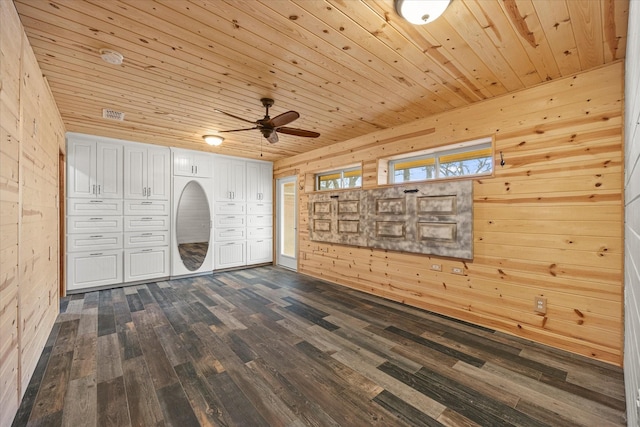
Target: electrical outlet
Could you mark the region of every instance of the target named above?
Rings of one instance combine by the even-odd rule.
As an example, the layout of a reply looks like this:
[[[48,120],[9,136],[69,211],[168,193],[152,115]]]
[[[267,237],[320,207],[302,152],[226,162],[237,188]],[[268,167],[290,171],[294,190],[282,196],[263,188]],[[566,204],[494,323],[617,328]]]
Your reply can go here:
[[[463,275],[463,269],[458,267],[452,267],[451,271],[454,275],[455,274]]]
[[[431,270],[438,271],[442,271],[442,266],[439,264],[431,264]]]
[[[534,296],[534,311],[538,313],[545,314],[546,314],[547,310],[547,299],[543,297],[538,296]]]

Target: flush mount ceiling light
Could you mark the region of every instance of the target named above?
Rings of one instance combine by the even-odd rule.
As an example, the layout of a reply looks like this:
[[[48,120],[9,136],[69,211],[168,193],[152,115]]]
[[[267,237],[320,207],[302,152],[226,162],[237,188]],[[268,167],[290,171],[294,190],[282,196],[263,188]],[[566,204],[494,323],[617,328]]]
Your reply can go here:
[[[215,146],[217,146],[221,145],[224,140],[224,138],[220,136],[216,135],[204,135],[203,138],[207,144]]]
[[[110,64],[115,65],[121,65],[124,58],[122,54],[116,51],[108,49],[100,49],[100,56],[102,60]]]
[[[420,25],[426,24],[435,20],[446,10],[451,0],[394,0],[396,12],[407,21],[413,24]]]

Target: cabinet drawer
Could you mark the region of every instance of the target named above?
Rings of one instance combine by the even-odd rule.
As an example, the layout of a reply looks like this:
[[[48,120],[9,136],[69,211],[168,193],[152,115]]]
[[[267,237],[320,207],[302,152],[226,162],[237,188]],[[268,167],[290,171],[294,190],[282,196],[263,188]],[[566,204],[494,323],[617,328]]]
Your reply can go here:
[[[124,247],[127,249],[131,248],[154,247],[169,246],[170,236],[169,231],[152,231],[148,232],[130,232],[124,233]]]
[[[242,215],[216,215],[214,221],[215,227],[227,228],[242,227],[246,226],[246,216]]]
[[[247,214],[251,215],[264,214],[268,215],[272,215],[273,211],[273,205],[270,203],[247,203]]]
[[[96,199],[92,200],[82,199],[75,199],[69,198],[67,201],[67,215],[94,215],[96,214],[101,216],[114,215],[122,215],[123,211],[123,201],[121,200]]]
[[[125,267],[124,274],[124,281],[127,282],[165,277],[170,276],[169,265],[169,247],[164,247],[141,249],[126,249],[124,252]]]
[[[240,266],[245,265],[246,263],[245,242],[230,242],[228,243],[215,243],[214,247],[215,265],[214,264],[215,269],[219,269]]]
[[[159,200],[124,200],[124,215],[170,215],[170,206],[169,201]]]
[[[273,218],[272,215],[247,215],[247,227],[271,227]]]
[[[245,230],[244,226],[239,228],[216,228],[214,231],[214,241],[245,240],[246,236]]]
[[[124,232],[149,231],[162,231],[169,230],[170,225],[169,222],[169,216],[124,216]]]
[[[273,243],[272,239],[262,239],[251,241],[247,241],[247,265],[253,264],[269,262],[273,261],[272,251]]]
[[[90,251],[97,251],[117,249],[122,249],[123,245],[123,233],[92,233],[88,234],[71,234],[67,236],[67,252]]]
[[[90,233],[94,234],[99,233],[118,232],[122,232],[123,220],[123,216],[104,216],[67,216],[67,233],[71,234],[80,233]]]
[[[272,227],[247,227],[247,239],[271,238],[273,237],[272,235],[273,231]]]
[[[215,202],[214,211],[215,214],[244,214],[246,210],[246,203],[228,202]]]
[[[122,283],[123,279],[123,250],[112,250],[110,251],[103,251],[75,253],[71,253],[67,254],[67,290],[76,290],[113,284]]]

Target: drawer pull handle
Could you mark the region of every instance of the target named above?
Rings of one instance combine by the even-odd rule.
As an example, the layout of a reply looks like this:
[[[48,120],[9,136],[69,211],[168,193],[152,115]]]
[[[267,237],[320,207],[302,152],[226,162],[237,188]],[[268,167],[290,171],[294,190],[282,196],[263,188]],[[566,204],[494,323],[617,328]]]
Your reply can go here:
[[[148,202],[143,202],[140,204],[145,205],[149,205],[153,203],[151,202],[150,202],[146,201]]]
[[[90,238],[101,238],[104,236],[102,235],[94,235],[90,236]]]
[[[154,234],[152,233],[142,233],[141,236],[151,236]]]
[[[90,203],[101,203],[104,201],[100,200],[91,200]]]
[[[152,249],[145,249],[140,252],[150,252],[154,250]]]
[[[150,217],[144,217],[140,220],[144,221],[148,221],[154,219]]]
[[[91,253],[90,256],[98,256],[103,255],[103,253]]]
[[[92,221],[103,220],[103,218],[98,217],[96,218],[91,218],[88,220]]]

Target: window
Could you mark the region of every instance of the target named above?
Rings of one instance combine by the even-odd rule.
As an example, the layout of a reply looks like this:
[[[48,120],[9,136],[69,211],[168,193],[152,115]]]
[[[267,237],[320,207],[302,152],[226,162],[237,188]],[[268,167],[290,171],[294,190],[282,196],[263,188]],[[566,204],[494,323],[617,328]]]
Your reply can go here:
[[[389,183],[400,183],[465,176],[478,176],[491,174],[493,170],[493,159],[491,141],[487,139],[474,141],[465,146],[455,148],[445,147],[429,153],[389,160],[389,173],[388,177]]]
[[[353,188],[358,188],[362,186],[362,172],[361,167],[352,168],[320,173],[315,175],[316,186],[316,190],[320,191]]]

